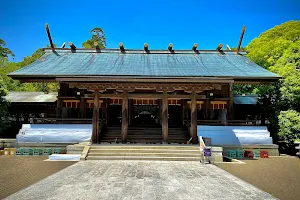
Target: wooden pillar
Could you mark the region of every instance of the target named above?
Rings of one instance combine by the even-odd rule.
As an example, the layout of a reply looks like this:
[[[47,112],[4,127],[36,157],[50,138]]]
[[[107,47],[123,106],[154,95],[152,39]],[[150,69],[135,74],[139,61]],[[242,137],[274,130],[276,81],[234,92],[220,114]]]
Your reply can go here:
[[[107,105],[108,103],[106,97],[104,100],[103,98],[102,112],[102,123],[103,125],[103,120],[105,120],[105,125],[107,125]]]
[[[133,116],[134,118],[133,113],[133,99],[129,99],[128,111],[129,113],[129,120],[128,124],[131,125],[133,120]]]
[[[107,101],[106,106],[107,106],[106,109],[106,125],[109,126],[110,124],[109,125],[110,121],[110,117],[109,108],[110,102],[110,98],[107,98],[106,101]]]
[[[94,102],[93,115],[92,124],[93,122],[92,138],[92,142],[98,142],[97,139],[98,141],[99,125],[99,92],[100,91],[96,90],[94,92]]]
[[[157,115],[159,125],[162,125],[162,116],[161,118],[162,114],[162,103],[161,99],[157,99],[158,104],[158,108],[157,113],[158,117]]]
[[[233,98],[232,87],[232,83],[230,83],[229,86],[229,96],[228,107],[227,105],[228,109],[228,114],[229,120],[232,120],[233,118]]]
[[[121,133],[122,143],[126,143],[127,138],[128,124],[128,93],[127,91],[123,91],[122,109],[122,128]]]
[[[85,118],[86,116],[86,99],[81,97],[80,100],[80,116],[81,118]]]
[[[185,99],[181,99],[181,115],[182,125],[185,126],[185,114],[186,104],[186,100]]]
[[[163,141],[164,143],[167,142],[168,138],[168,103],[167,92],[165,91],[163,92],[162,105],[162,131]]]
[[[204,107],[205,111],[205,118],[206,120],[210,120],[210,115],[211,107],[210,103],[209,94],[210,91],[206,91],[206,98],[204,103],[205,103]]]
[[[63,101],[60,97],[62,96],[62,88],[58,89],[57,103],[56,114],[56,118],[60,118],[62,117],[62,113]],[[62,84],[60,84],[60,87],[62,87]]]
[[[196,99],[196,95],[195,91],[192,92],[191,101],[191,129],[190,127],[191,134],[190,134],[192,138],[192,143],[196,144],[198,140],[197,137],[197,116]]]

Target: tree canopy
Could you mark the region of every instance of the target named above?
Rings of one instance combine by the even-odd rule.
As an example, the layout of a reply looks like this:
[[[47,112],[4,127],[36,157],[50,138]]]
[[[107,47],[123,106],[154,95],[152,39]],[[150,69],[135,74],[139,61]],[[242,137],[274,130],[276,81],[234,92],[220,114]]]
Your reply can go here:
[[[100,28],[98,27],[94,27],[96,28],[93,28],[90,32],[92,35],[91,39],[86,40],[84,43],[82,43],[83,48],[95,48],[94,44],[96,41],[101,49],[105,48],[106,44],[106,39],[104,31]]]
[[[300,108],[300,31],[300,20],[296,21],[290,21],[270,29],[263,33],[257,38],[253,39],[246,48],[249,52],[247,56],[259,65],[269,70],[282,76],[282,78],[278,83],[262,86],[241,86],[234,88],[238,91],[246,91],[250,93],[255,93],[260,94],[262,107],[267,108],[266,112],[270,117],[272,126],[277,128],[272,129],[280,137],[289,142],[300,135],[295,134],[299,129],[294,126],[295,122],[298,123]],[[297,135],[294,137],[289,134]]]
[[[247,49],[249,52],[247,56],[253,61],[263,67],[268,68],[275,65],[277,61],[281,58],[287,48],[297,42],[300,38],[300,20],[296,21],[290,21],[274,27],[264,32],[257,38],[253,39],[247,47]]]
[[[15,55],[13,53],[10,49],[5,47],[6,44],[4,40],[0,38],[0,57],[5,58],[7,58],[10,54],[13,58]]]

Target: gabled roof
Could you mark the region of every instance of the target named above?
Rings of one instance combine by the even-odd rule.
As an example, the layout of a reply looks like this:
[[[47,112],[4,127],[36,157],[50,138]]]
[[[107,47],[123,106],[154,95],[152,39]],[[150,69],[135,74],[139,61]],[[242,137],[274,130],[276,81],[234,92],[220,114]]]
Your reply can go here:
[[[49,50],[39,59],[33,63],[8,75],[14,78],[35,77],[41,78],[45,77],[52,78],[62,77],[99,76],[139,77],[153,77],[157,78],[172,77],[177,77],[181,78],[188,77],[212,77],[223,78],[242,79],[275,80],[281,77],[259,66],[243,55],[230,51],[198,51],[186,50],[172,52],[155,50],[147,52],[140,50],[127,50],[124,54],[118,49],[107,49],[99,51],[95,50],[79,49],[73,52],[69,49],[55,49],[55,51]]]

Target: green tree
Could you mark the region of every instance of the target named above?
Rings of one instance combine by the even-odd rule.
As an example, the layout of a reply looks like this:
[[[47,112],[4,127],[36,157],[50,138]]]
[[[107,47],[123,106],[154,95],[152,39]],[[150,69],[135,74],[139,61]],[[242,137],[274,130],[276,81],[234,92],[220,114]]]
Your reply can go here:
[[[1,76],[0,77],[0,136],[2,132],[7,129],[9,124],[8,117],[8,108],[9,104],[4,97],[7,95],[7,90],[3,80]]]
[[[277,61],[283,54],[286,49],[291,45],[300,39],[300,20],[296,21],[290,21],[270,29],[264,32],[257,38],[253,39],[247,47],[247,49],[249,52],[247,56],[253,61],[261,66],[265,68],[269,68],[271,66],[275,65]]]
[[[8,91],[39,91],[46,92],[57,91],[58,87],[56,83],[47,83],[49,84],[41,83],[21,83],[20,81],[14,80],[7,76],[8,73],[12,72],[28,65],[32,63],[38,59],[45,54],[43,50],[41,49],[36,50],[31,56],[27,56],[20,62],[6,62],[3,67],[0,68],[0,74],[5,84]]]
[[[297,110],[299,113],[300,111],[300,57],[300,40],[299,40],[289,46],[284,52],[282,56],[278,59],[274,66],[271,66],[269,69],[274,72],[280,74],[283,78],[281,81],[281,86],[280,90],[284,101],[289,104],[289,108]]]
[[[86,40],[84,43],[82,43],[83,48],[95,48],[94,44],[96,41],[101,49],[105,48],[106,44],[106,39],[104,31],[100,28],[99,27],[95,27],[95,28],[90,31],[90,32],[92,35],[91,39]]]
[[[292,110],[287,110],[289,111],[281,111],[279,117],[279,125],[280,127],[279,136],[282,138],[290,144],[291,144],[296,140],[294,139],[300,138],[300,113],[296,111]]]
[[[283,77],[278,83],[262,86],[253,87],[252,92],[259,94],[260,98],[259,102],[260,110],[265,117],[268,117],[271,123],[271,133],[277,137],[283,137],[290,142],[294,138],[292,130],[297,130],[293,124],[293,120],[298,120],[297,116],[298,116],[300,108],[300,76],[299,72],[300,64],[300,21],[289,21],[273,28],[263,33],[257,38],[256,38],[246,47],[249,52],[247,55],[250,59],[259,65],[269,70],[282,76]],[[292,134],[291,137],[287,135]]]
[[[0,38],[0,57],[5,58],[7,58],[10,54],[13,58],[15,55],[13,53],[10,49],[5,47],[6,44],[4,40]]]

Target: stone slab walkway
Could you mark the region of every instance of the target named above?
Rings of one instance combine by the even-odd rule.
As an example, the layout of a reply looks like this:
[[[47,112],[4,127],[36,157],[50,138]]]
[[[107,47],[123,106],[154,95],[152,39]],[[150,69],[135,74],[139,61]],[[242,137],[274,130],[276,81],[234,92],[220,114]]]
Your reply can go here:
[[[84,161],[79,162],[56,173],[39,182],[12,195],[7,198],[12,200],[21,199],[96,199],[109,199],[113,200],[122,199],[161,199],[165,200],[190,199],[268,199],[276,199],[270,195],[213,165],[203,165],[199,162],[159,161]]]

